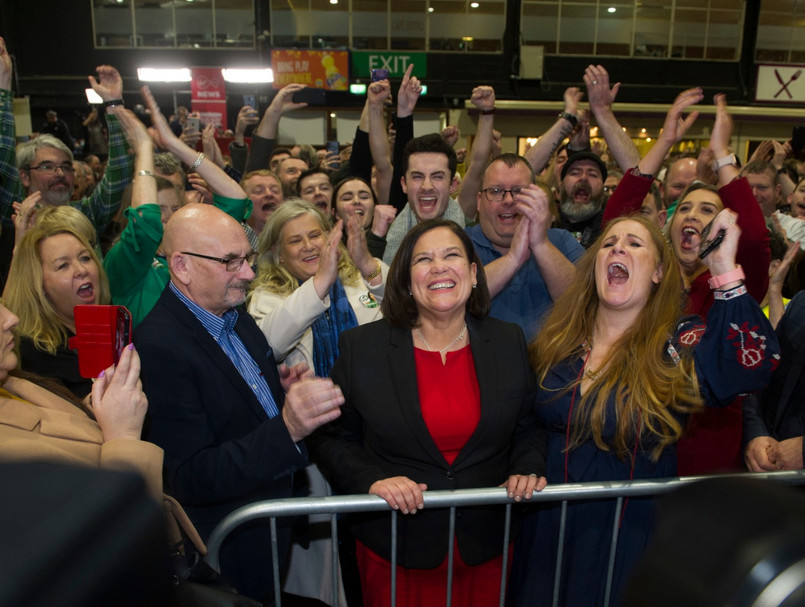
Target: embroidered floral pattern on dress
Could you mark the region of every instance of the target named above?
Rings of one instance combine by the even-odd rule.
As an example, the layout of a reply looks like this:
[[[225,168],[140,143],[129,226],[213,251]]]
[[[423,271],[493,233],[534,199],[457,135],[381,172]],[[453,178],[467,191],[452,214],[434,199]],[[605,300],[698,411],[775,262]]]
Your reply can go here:
[[[757,332],[758,326],[749,327],[748,321],[739,326],[733,322],[729,324],[730,328],[727,335],[727,339],[737,348],[737,361],[745,368],[749,369],[760,366],[765,358],[766,343],[767,337]],[[772,357],[772,364],[775,368],[779,360],[779,355],[775,353]]]

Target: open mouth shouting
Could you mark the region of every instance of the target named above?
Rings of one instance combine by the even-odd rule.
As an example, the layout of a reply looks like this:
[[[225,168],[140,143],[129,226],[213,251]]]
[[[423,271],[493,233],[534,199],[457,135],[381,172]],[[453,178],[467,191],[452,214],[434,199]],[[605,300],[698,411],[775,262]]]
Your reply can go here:
[[[607,280],[610,285],[618,285],[623,284],[629,279],[629,273],[625,265],[619,262],[614,262],[607,267]]]
[[[81,285],[78,289],[76,293],[79,299],[84,302],[89,303],[95,303],[95,288],[92,282],[88,282]]]
[[[682,250],[691,251],[697,251],[701,240],[701,235],[699,230],[695,227],[691,225],[686,225],[682,227],[680,245]]]

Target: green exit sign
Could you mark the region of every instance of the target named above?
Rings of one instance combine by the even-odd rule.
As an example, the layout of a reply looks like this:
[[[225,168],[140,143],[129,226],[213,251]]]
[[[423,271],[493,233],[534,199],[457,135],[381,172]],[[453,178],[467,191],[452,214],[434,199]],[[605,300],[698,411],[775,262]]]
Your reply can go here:
[[[385,69],[389,71],[390,78],[402,78],[409,65],[414,64],[412,75],[423,79],[426,75],[426,53],[412,53],[369,51],[352,51],[352,78],[370,78],[372,69]]]

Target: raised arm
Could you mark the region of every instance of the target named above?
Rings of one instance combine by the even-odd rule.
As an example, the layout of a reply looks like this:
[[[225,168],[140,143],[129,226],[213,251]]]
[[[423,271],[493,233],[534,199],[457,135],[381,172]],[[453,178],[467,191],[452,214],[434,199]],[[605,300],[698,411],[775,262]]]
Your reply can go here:
[[[640,159],[639,153],[631,139],[623,130],[611,109],[620,87],[620,82],[610,88],[609,73],[600,65],[590,65],[585,70],[584,79],[590,104],[591,111],[613,157],[619,166],[624,172],[636,166]]]
[[[377,170],[377,195],[381,203],[386,202],[389,198],[391,183],[394,171],[391,161],[391,152],[384,117],[384,104],[391,92],[389,80],[382,80],[370,84],[367,93],[367,104],[369,128],[369,141],[373,160]]]
[[[474,88],[470,101],[479,111],[478,125],[471,153],[470,165],[463,178],[458,197],[458,201],[465,216],[472,219],[477,213],[477,194],[480,188],[486,163],[490,157],[491,152],[495,105],[495,93],[493,88],[489,86],[480,86]]]
[[[12,225],[11,218],[14,211],[13,202],[22,200],[23,191],[19,177],[19,172],[16,166],[16,138],[15,121],[13,111],[13,94],[11,87],[13,67],[12,60],[6,48],[4,39],[0,37],[0,180],[0,217],[5,227]]]
[[[89,83],[106,104],[116,101],[120,102],[106,107],[107,122],[109,129],[109,157],[104,175],[90,197],[71,204],[78,207],[92,222],[99,231],[103,229],[116,213],[120,205],[123,192],[131,181],[134,161],[133,156],[129,152],[125,136],[116,114],[125,110],[122,99],[123,85],[121,76],[113,66],[103,65],[96,68],[98,79],[92,76],[88,76]]]
[[[407,198],[401,187],[403,150],[405,146],[413,137],[413,113],[422,89],[421,84],[417,78],[411,76],[415,64],[410,64],[403,77],[397,97],[397,112],[395,122],[396,135],[394,143],[393,162],[394,168],[388,202],[396,208],[398,212],[402,210],[407,202]]]
[[[262,119],[253,133],[252,146],[246,165],[246,172],[267,168],[277,135],[279,122],[282,116],[287,112],[306,107],[306,103],[293,103],[293,95],[303,89],[305,85],[294,83],[287,85],[276,93],[270,105],[266,110]]]
[[[684,91],[678,95],[668,112],[660,135],[645,157],[640,160],[637,166],[640,173],[656,176],[661,167],[664,160],[671,148],[682,139],[699,115],[699,111],[692,111],[687,116],[683,116],[684,112],[692,105],[699,103],[703,98],[701,87],[695,87]]]
[[[219,167],[203,153],[198,153],[186,145],[174,134],[165,118],[162,114],[149,88],[145,86],[141,89],[143,97],[150,112],[153,125],[160,138],[162,146],[199,174],[216,194],[233,199],[244,199],[246,195],[240,185],[233,180]]]
[[[540,174],[550,160],[551,156],[564,139],[570,136],[578,123],[579,118],[578,105],[584,93],[577,87],[569,87],[564,94],[564,111],[559,114],[555,123],[540,137],[535,145],[525,152],[525,156],[536,174]]]

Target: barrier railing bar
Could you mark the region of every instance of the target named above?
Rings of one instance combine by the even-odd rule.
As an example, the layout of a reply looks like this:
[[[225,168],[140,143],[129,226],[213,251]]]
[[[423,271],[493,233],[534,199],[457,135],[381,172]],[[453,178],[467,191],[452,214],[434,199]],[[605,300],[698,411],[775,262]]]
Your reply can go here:
[[[552,607],[558,607],[559,602],[560,586],[563,558],[565,527],[566,529],[567,510],[568,500],[563,500],[561,504],[560,517],[560,524],[557,551],[557,555],[552,602]]]
[[[332,570],[332,595],[334,598],[334,605],[340,605],[339,586],[339,580],[340,578],[338,574],[339,562],[337,515],[333,513],[330,518],[331,534],[331,548]]]
[[[296,516],[325,513],[389,511],[390,507],[384,499],[374,495],[352,495],[314,498],[292,498],[257,502],[240,508],[227,515],[214,530],[207,541],[208,554],[207,561],[214,569],[219,570],[219,553],[222,542],[235,527],[255,519],[280,516]],[[565,484],[546,487],[542,492],[534,493],[531,499],[522,503],[569,501],[604,498],[647,496],[661,495],[693,482],[716,477],[712,476],[693,476],[686,477],[628,481],[617,481]],[[428,491],[423,493],[425,507],[433,508],[501,504],[513,503],[504,488],[467,489],[455,491]],[[785,484],[805,484],[805,470],[775,472],[719,475],[718,478],[750,478],[775,481]],[[396,511],[392,509],[392,574],[396,568]],[[272,557],[276,556],[275,540],[276,522],[272,522]],[[277,558],[274,558],[274,569],[278,570]]]
[[[397,564],[397,510],[392,510],[391,513],[391,588],[391,596],[390,607],[396,607],[396,581],[397,574],[396,570]],[[379,498],[388,508],[388,504],[381,498]]]
[[[609,559],[604,598],[604,607],[609,607],[611,590],[612,584],[618,539],[621,514],[623,507],[623,497],[617,497],[616,506],[613,520],[611,545]]]
[[[453,578],[454,556],[455,534],[455,529],[456,507],[450,507],[449,512],[448,552],[447,590],[446,607],[451,607],[452,601],[452,591]]]
[[[499,607],[504,607],[505,601],[506,582],[507,578],[508,562],[510,534],[511,514],[512,505],[507,503],[505,509],[504,532],[502,556],[502,564],[500,590]]]
[[[270,517],[271,546],[272,566],[273,572],[275,604],[281,605],[281,584],[279,568],[278,547],[278,538],[276,522],[276,517]]]

